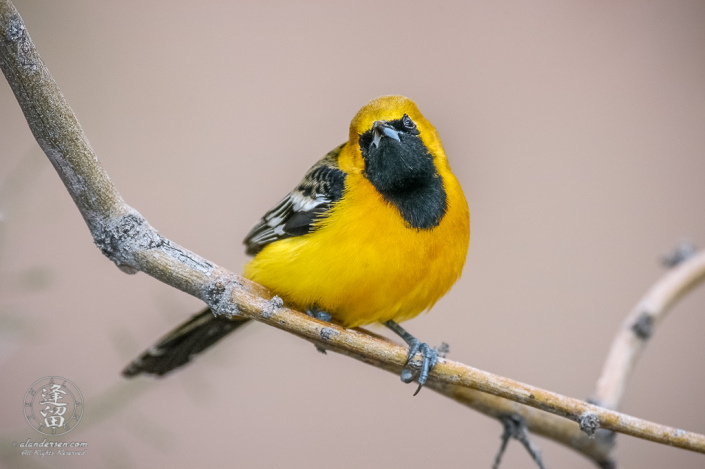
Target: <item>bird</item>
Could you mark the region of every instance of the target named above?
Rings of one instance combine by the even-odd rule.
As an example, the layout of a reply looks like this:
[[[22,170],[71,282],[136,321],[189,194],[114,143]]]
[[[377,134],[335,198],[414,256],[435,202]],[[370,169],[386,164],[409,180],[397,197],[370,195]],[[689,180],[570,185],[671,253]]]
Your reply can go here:
[[[246,253],[254,257],[244,268],[244,277],[264,286],[283,300],[286,305],[324,321],[332,321],[349,328],[381,322],[409,345],[406,366],[420,351],[422,360],[416,393],[422,388],[438,359],[439,351],[408,333],[399,323],[413,318],[432,307],[461,276],[468,250],[470,234],[468,205],[460,184],[452,172],[437,131],[421,113],[413,100],[402,96],[390,95],[373,99],[360,109],[351,122],[347,141],[333,149],[311,167],[298,185],[260,219],[244,239]],[[247,322],[245,318],[218,316],[207,309],[179,326],[122,371],[126,378],[146,374],[162,376],[190,362],[192,358]],[[408,372],[402,374],[402,381],[410,381]]]

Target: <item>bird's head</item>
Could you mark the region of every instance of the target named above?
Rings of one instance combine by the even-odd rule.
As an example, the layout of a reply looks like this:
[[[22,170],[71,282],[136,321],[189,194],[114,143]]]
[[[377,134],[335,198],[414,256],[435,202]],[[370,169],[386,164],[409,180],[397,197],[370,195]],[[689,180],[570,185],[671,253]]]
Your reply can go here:
[[[428,179],[431,175],[437,175],[437,167],[446,165],[446,158],[436,130],[422,115],[413,101],[402,96],[384,96],[368,102],[352,120],[350,128],[350,145],[359,158],[355,165],[381,193],[411,190],[418,185],[419,181]]]

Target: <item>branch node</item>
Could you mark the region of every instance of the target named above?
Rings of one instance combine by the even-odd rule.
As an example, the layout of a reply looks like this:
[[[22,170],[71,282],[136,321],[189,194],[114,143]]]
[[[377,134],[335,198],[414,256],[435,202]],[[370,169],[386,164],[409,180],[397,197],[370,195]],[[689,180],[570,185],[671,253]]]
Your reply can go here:
[[[587,434],[590,438],[594,438],[595,433],[600,427],[600,422],[598,417],[594,412],[587,411],[580,415],[578,422],[581,430],[582,431]]]
[[[688,240],[681,240],[670,254],[662,256],[661,261],[662,265],[669,268],[675,267],[694,256],[697,252],[696,246]]]
[[[442,341],[441,345],[433,348],[436,352],[438,357],[443,358],[445,358],[448,353],[449,353],[450,349],[449,343],[443,342]]]
[[[319,333],[320,338],[325,341],[329,341],[333,337],[340,335],[339,331],[331,327],[323,327]],[[314,343],[316,350],[325,355],[327,354],[326,349],[323,345],[318,343]]]
[[[5,37],[10,42],[16,44],[17,50],[17,58],[20,65],[25,68],[33,72],[37,71],[39,67],[30,57],[32,46],[31,40],[30,40],[25,26],[20,15],[16,12],[10,15],[7,27],[5,30]]]
[[[282,299],[276,295],[268,301],[265,307],[262,311],[262,317],[269,319],[278,309],[282,307],[284,303]]]
[[[236,304],[231,300],[233,288],[241,286],[231,279],[224,277],[219,277],[208,283],[200,298],[208,305],[215,316],[222,315],[229,319],[240,314],[239,310]]]
[[[340,332],[330,327],[325,327],[321,329],[320,334],[319,334],[322,339],[326,341],[330,340],[331,337],[334,337],[340,335]]]
[[[18,42],[26,37],[26,29],[22,21],[21,17],[17,14],[12,14],[8,21],[8,25],[6,29],[6,37],[9,41],[14,42]]]
[[[102,253],[117,265],[124,272],[134,274],[140,269],[133,255],[138,251],[157,248],[165,244],[165,239],[158,234],[138,212],[132,209],[127,213],[114,219],[107,219],[91,224],[92,232],[95,243]]]
[[[513,413],[503,414],[498,417],[504,428],[501,438],[502,442],[500,448],[491,469],[498,469],[503,455],[510,439],[515,439],[522,444],[540,469],[545,469],[541,456],[540,450],[532,444],[529,438],[529,434],[525,420],[520,414]]]
[[[634,323],[631,328],[634,333],[638,337],[643,340],[648,340],[652,336],[654,327],[654,320],[653,316],[646,311],[643,311]]]

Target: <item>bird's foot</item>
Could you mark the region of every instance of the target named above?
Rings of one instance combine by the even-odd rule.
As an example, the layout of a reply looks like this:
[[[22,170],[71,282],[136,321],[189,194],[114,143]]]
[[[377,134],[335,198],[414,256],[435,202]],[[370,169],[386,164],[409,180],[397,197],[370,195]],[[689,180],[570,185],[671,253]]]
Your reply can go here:
[[[331,315],[325,311],[320,310],[314,307],[305,311],[306,314],[316,319],[327,322],[331,322]],[[327,354],[326,349],[318,345],[314,345],[317,351],[323,354]]]
[[[316,319],[327,322],[331,322],[331,315],[325,311],[317,309],[318,308],[313,308],[306,310],[306,314]]]
[[[444,343],[438,348],[432,348],[426,343],[421,342],[410,334],[397,323],[391,320],[383,323],[389,328],[401,337],[409,346],[405,367],[401,374],[401,380],[406,383],[413,381],[413,371],[407,366],[419,351],[422,356],[422,361],[418,381],[419,385],[413,396],[417,395],[426,382],[428,378],[429,373],[437,363],[439,357],[444,357],[448,352],[449,348],[448,344]]]
[[[422,356],[422,361],[420,374],[418,378],[419,385],[413,396],[417,395],[426,382],[430,371],[431,371],[438,361],[438,353],[436,349],[430,347],[427,343],[423,343],[414,338],[409,345],[410,345],[405,368],[419,351]],[[402,381],[406,379],[413,380],[410,369],[406,368],[402,373]],[[408,371],[407,376],[406,377],[404,371]]]

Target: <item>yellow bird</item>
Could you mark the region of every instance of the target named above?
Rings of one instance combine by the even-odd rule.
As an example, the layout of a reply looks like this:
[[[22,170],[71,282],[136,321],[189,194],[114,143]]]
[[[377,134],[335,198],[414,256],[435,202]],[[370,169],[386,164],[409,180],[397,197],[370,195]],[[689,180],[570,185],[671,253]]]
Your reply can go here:
[[[452,286],[461,275],[469,243],[469,212],[463,192],[451,170],[436,130],[422,115],[413,101],[401,96],[384,96],[367,103],[351,121],[348,141],[331,151],[308,171],[299,185],[261,219],[244,240],[248,254],[256,256],[245,268],[244,276],[263,285],[282,298],[287,305],[326,321],[332,320],[348,328],[381,322],[406,341],[410,348],[407,363],[419,350],[424,357],[418,392],[437,360],[437,352],[405,331],[398,323],[410,319],[431,308]],[[126,377],[144,373],[162,375],[188,362],[194,356],[245,322],[213,315],[207,309],[176,329],[124,370]]]

